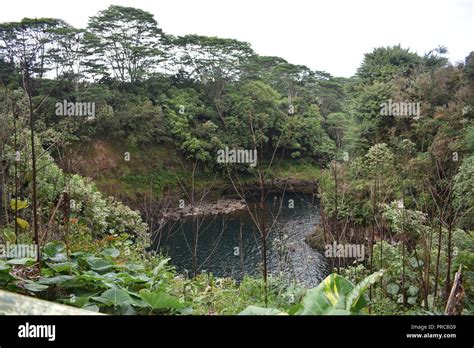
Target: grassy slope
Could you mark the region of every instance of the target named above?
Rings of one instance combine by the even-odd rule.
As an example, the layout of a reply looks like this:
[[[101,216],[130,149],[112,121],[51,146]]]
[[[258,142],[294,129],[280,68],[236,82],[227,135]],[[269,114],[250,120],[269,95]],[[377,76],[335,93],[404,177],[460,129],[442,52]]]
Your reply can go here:
[[[93,178],[100,190],[105,193],[127,202],[136,201],[140,196],[153,190],[154,195],[159,196],[168,191],[178,194],[183,193],[180,182],[189,188],[191,181],[191,163],[183,159],[171,145],[149,145],[144,147],[130,146],[117,140],[112,141],[96,141],[76,150],[74,155],[77,159],[74,171],[86,176]],[[294,161],[288,162],[274,163],[271,173],[272,176],[280,179],[289,178],[297,180],[313,180],[319,176],[320,168],[305,162],[298,162]],[[223,175],[216,176],[213,172],[198,169],[196,173],[195,184],[197,191],[212,186],[216,192],[223,189],[232,190],[232,187],[227,177]],[[241,178],[244,183],[253,183],[256,179],[252,176]],[[130,153],[130,161],[125,160],[125,152]]]

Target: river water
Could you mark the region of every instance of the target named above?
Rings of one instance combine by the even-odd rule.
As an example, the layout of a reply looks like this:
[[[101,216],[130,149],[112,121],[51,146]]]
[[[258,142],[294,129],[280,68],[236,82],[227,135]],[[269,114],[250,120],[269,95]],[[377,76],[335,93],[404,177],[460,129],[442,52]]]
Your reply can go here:
[[[193,235],[197,237],[196,259],[195,266],[198,272],[207,271],[219,277],[232,277],[240,281],[245,274],[259,276],[262,271],[261,238],[249,211],[244,210],[225,215],[218,215],[169,221],[157,232],[153,235],[153,248],[171,258],[171,262],[180,272],[192,275],[193,265]],[[304,239],[314,228],[319,219],[319,207],[313,195],[286,193],[282,195],[270,194],[266,200],[267,224],[272,227],[268,233],[267,242],[268,268],[270,273],[290,280],[294,280],[302,286],[313,287],[328,275],[328,267],[324,257],[305,243]]]

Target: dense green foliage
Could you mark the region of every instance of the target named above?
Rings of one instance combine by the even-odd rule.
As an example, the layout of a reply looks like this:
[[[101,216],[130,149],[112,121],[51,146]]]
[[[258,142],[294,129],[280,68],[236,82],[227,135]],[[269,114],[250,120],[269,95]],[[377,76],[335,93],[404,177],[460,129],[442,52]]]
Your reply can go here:
[[[366,54],[354,78],[341,78],[278,58],[258,55],[247,42],[194,35],[175,37],[162,32],[152,14],[130,7],[112,6],[91,18],[87,27],[79,30],[58,19],[40,18],[0,24],[0,239],[4,242],[40,243],[43,259],[0,261],[1,287],[108,313],[140,313],[255,314],[338,314],[443,313],[455,272],[461,267],[465,281],[464,312],[472,313],[474,202],[474,52],[462,63],[451,65],[444,56],[447,48],[439,47],[422,56],[400,46],[380,47]],[[226,147],[258,151],[258,169],[239,164],[232,168],[242,181],[254,182],[258,176],[263,184],[280,176],[317,180],[323,217],[315,233],[324,234],[324,243],[362,243],[367,245],[369,259],[354,267],[345,260],[335,260],[335,273],[314,289],[307,291],[273,278],[268,281],[247,278],[240,284],[205,273],[188,280],[176,273],[163,258],[146,256],[149,228],[137,211],[98,190],[96,183],[113,183],[117,195],[127,196],[124,188],[147,189],[160,196],[181,185],[201,188],[216,180],[229,187],[228,166],[217,162],[217,151]],[[158,165],[148,172],[149,167],[132,163],[126,171],[95,175],[96,182],[78,174],[96,166],[120,168],[130,155]],[[83,149],[105,144],[120,144],[119,160],[105,154],[91,165]],[[94,103],[94,115],[67,115],[56,112],[62,102]],[[153,158],[151,149],[165,148],[169,157]]]

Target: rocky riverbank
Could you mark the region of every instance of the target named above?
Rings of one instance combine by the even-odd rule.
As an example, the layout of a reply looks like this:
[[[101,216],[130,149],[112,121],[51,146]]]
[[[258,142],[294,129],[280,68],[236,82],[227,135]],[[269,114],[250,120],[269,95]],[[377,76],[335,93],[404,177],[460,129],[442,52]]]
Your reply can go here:
[[[169,209],[163,214],[164,220],[177,220],[188,217],[195,216],[205,216],[221,214],[227,214],[246,209],[246,205],[244,200],[236,198],[228,198],[224,199],[220,199],[214,202],[198,202],[193,206],[186,204],[186,206]],[[285,192],[316,193],[316,180],[303,180],[287,178],[281,179],[275,179],[267,183],[267,192]],[[247,184],[243,190],[247,196],[260,194],[260,188],[258,184]],[[226,188],[221,190],[218,195],[224,195],[228,197],[237,196],[233,188]]]
[[[197,202],[194,206],[190,205],[186,205],[181,208],[177,208],[169,209],[163,214],[164,219],[169,220],[173,220],[175,221],[183,218],[195,216],[205,216],[221,214],[228,214],[237,211],[247,209],[244,200],[232,199],[221,199],[216,202]]]

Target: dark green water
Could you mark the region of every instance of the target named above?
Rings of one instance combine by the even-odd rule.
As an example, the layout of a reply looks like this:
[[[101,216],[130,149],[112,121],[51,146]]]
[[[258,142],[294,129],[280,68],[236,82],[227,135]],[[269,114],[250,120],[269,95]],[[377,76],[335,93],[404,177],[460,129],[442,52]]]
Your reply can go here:
[[[153,237],[155,250],[159,250],[171,258],[171,262],[179,271],[191,274],[193,267],[193,255],[192,251],[193,235],[197,235],[196,267],[198,271],[208,271],[217,276],[231,276],[238,280],[242,279],[244,274],[255,275],[260,275],[262,262],[261,247],[261,238],[252,219],[247,211],[241,211],[232,214],[183,219],[179,221],[168,221],[159,233],[155,233]],[[272,226],[267,237],[268,253],[268,266],[270,274],[278,275],[295,280],[302,285],[313,286],[319,283],[328,273],[326,261],[322,255],[308,246],[304,241],[305,236],[311,232],[319,219],[319,208],[313,196],[293,193],[287,193],[283,196],[270,194],[267,199],[267,206],[268,224]],[[295,207],[290,207],[292,199]]]

